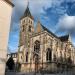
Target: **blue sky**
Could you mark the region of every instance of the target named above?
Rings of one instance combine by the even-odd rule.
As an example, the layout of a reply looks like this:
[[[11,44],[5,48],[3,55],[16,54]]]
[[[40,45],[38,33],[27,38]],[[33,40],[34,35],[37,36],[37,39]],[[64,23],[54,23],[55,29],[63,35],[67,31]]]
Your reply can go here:
[[[42,24],[58,36],[64,35],[66,34],[70,34],[71,36],[72,41],[75,46],[75,37],[74,39],[75,35],[75,0],[29,0],[29,7],[32,14],[34,18],[34,23],[35,27],[38,19],[39,18]],[[16,52],[18,50],[19,34],[20,19],[21,15],[22,17],[23,15],[28,3],[28,0],[12,0],[13,4],[14,2],[15,7],[13,9],[11,20],[11,25],[9,39],[8,46],[9,52]]]

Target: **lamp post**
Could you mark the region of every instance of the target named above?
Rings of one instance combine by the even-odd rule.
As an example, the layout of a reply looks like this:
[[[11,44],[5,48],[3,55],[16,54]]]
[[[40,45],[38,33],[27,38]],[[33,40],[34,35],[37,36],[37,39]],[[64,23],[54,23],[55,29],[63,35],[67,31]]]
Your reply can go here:
[[[39,55],[38,53],[34,52],[35,64],[35,75],[36,75],[37,70],[38,72],[38,67]]]
[[[42,70],[43,68],[43,50],[42,52]]]
[[[31,67],[32,61],[31,63],[32,58],[30,58],[30,73],[32,71]]]

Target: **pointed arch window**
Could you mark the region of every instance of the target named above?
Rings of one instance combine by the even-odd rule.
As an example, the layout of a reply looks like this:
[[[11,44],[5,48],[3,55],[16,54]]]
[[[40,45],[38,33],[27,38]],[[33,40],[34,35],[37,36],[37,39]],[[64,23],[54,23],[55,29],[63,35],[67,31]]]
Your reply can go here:
[[[26,54],[26,62],[28,62],[28,51]]]
[[[23,23],[25,23],[25,20],[23,20]]]
[[[25,27],[23,24],[22,31],[24,31],[24,27]]]
[[[34,49],[34,51],[39,52],[40,50],[40,43],[37,39],[35,42]]]
[[[32,20],[31,23],[32,25]]]
[[[50,61],[48,62],[52,61],[52,52],[50,48],[47,49],[46,57],[46,61]]]
[[[26,23],[25,22],[25,20],[22,20],[22,24]]]
[[[31,26],[29,26],[29,32],[31,32]]]
[[[54,53],[54,61],[56,61],[56,55]]]

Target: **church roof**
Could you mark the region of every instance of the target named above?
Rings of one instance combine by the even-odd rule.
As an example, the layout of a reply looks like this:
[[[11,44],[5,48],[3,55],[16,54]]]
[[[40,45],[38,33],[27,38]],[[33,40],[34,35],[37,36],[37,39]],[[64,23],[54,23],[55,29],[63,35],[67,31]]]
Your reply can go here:
[[[32,16],[28,6],[27,7],[24,13],[24,14],[21,18],[21,19],[28,16],[29,17],[32,19],[33,19],[33,16]]]
[[[63,42],[68,41],[69,37],[69,35],[67,35],[59,37],[59,39]]]
[[[53,35],[55,37],[59,39],[63,42],[68,41],[69,37],[69,35],[61,36],[59,37],[57,36],[53,33],[47,28],[43,25],[39,22],[41,21],[38,21],[38,25],[36,30],[37,32],[46,31]],[[38,31],[39,28],[40,31]]]
[[[40,23],[40,21],[38,21],[37,28],[36,27],[36,32],[46,31],[53,35],[54,37],[58,38],[55,34],[50,31],[50,30]]]
[[[45,26],[41,25],[43,29],[44,30],[50,33],[54,36],[58,38],[58,37],[47,28]]]
[[[69,37],[69,35],[62,36],[58,37],[53,33],[44,26],[41,24],[41,25],[43,29],[44,30],[45,30],[50,33],[54,36],[58,38],[63,42],[68,41]]]

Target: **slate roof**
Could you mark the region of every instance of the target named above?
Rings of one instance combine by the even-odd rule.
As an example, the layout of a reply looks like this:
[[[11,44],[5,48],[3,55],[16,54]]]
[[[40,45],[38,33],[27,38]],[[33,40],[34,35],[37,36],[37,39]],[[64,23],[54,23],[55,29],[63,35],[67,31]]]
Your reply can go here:
[[[69,35],[67,35],[59,37],[59,39],[63,42],[68,41]]]
[[[49,30],[44,26],[41,24],[41,25],[43,29],[44,30],[45,30],[51,34],[55,37],[56,37],[62,41],[63,42],[68,41],[69,35],[67,35],[59,37],[57,36]]]
[[[29,17],[32,19],[33,19],[33,16],[32,16],[28,6],[27,7],[24,13],[24,14],[21,18],[21,19],[28,16]]]
[[[44,26],[41,24],[41,25],[43,29],[44,30],[45,30],[51,34],[55,37],[58,38],[57,36]]]

